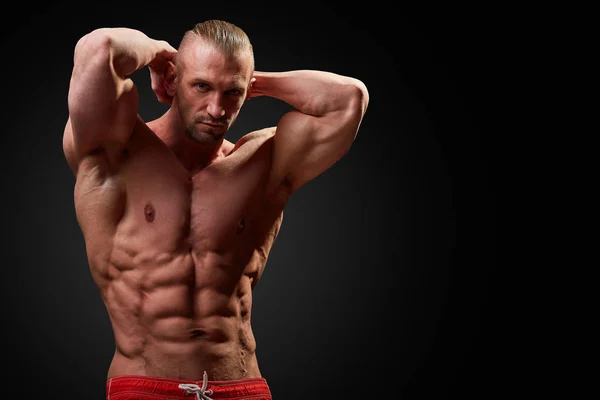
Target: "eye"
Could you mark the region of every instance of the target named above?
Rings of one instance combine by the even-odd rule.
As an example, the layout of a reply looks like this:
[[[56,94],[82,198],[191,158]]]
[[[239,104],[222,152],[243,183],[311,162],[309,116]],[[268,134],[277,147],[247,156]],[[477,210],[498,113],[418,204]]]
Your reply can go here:
[[[196,83],[195,85],[199,90],[204,91],[208,90],[208,85],[207,85],[204,83],[198,82],[200,83]]]
[[[226,94],[232,96],[240,96],[242,94],[240,90],[237,89],[234,89],[227,91]]]

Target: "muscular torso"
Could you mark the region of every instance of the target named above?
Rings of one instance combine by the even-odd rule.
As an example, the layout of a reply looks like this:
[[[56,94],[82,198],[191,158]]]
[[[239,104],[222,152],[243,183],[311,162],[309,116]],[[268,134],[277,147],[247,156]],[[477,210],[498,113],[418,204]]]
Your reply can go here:
[[[76,213],[86,242],[86,250],[92,274],[107,308],[115,335],[116,351],[107,377],[130,374],[196,379],[201,379],[204,371],[214,380],[260,377],[255,351],[256,345],[251,326],[252,289],[261,276],[270,250],[279,230],[286,196],[284,192],[266,197],[265,191],[271,165],[272,131],[267,130],[249,135],[225,157],[194,173],[188,172],[168,147],[140,120],[119,161],[109,160],[103,152],[90,155],[80,161],[75,188]]]

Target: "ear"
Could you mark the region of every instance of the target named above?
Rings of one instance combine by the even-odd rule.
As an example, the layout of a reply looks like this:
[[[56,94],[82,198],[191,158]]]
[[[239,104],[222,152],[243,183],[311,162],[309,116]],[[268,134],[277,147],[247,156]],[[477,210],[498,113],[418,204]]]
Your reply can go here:
[[[176,77],[177,77],[175,64],[172,61],[168,61],[167,69],[165,70],[164,77],[165,89],[169,97],[174,97],[176,90]]]
[[[254,84],[255,80],[256,82],[256,78],[252,77],[248,87],[246,96],[246,100],[249,100],[252,96],[253,98],[252,91],[253,93]]]

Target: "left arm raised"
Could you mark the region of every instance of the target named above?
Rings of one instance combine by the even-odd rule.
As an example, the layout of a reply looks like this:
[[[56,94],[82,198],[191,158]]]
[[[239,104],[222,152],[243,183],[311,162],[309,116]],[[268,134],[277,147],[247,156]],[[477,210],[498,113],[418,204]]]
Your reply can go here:
[[[330,167],[346,154],[355,138],[369,102],[369,93],[364,83],[357,79],[328,72],[309,70],[298,70],[282,72],[255,72],[252,86],[247,97],[266,96],[277,98],[291,105],[295,109],[286,113],[279,121],[274,138],[274,149],[272,170],[267,191],[269,193],[281,184],[286,184],[292,193],[307,182],[320,174]]]

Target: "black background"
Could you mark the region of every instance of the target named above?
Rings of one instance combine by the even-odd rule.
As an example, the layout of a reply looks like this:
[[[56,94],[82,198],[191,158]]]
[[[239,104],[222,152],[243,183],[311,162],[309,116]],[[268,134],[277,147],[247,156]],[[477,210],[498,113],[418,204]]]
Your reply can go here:
[[[84,243],[73,212],[73,177],[63,157],[61,139],[68,113],[66,104],[74,44],[81,35],[101,26],[125,26],[139,29],[155,39],[164,39],[176,47],[184,31],[203,19],[217,18],[236,23],[248,33],[254,45],[257,70],[321,69],[355,77],[367,84],[371,102],[353,147],[343,159],[294,195],[287,207],[281,233],[272,250],[264,276],[255,291],[253,318],[259,364],[276,400],[315,398],[467,398],[499,398],[511,393],[528,359],[522,353],[515,359],[520,344],[515,305],[520,285],[509,264],[501,264],[500,219],[502,173],[509,160],[504,155],[504,95],[511,85],[505,66],[513,61],[507,51],[507,24],[502,10],[424,6],[417,9],[370,1],[361,5],[303,3],[163,3],[152,6],[102,2],[75,6],[57,2],[34,6],[23,4],[6,16],[2,29],[4,102],[3,167],[6,231],[2,288],[5,379],[17,393],[42,391],[41,398],[103,399],[105,378],[114,344],[108,318],[87,267]],[[234,141],[245,132],[275,124],[286,106],[273,99],[261,98],[247,102],[227,139]],[[158,117],[167,108],[157,103],[150,89],[147,69],[133,75],[141,95],[140,114],[147,119]]]

